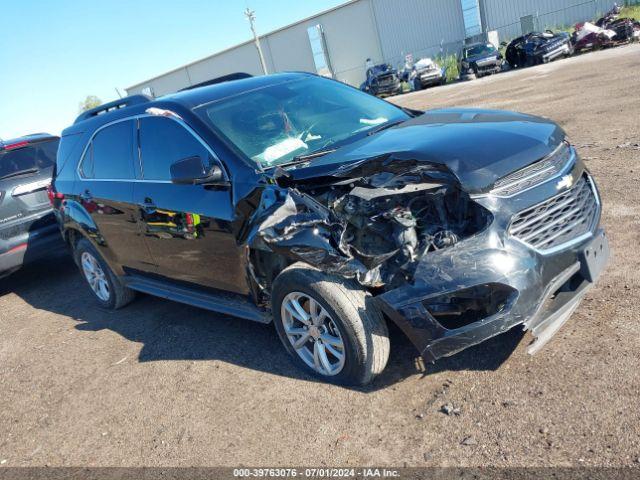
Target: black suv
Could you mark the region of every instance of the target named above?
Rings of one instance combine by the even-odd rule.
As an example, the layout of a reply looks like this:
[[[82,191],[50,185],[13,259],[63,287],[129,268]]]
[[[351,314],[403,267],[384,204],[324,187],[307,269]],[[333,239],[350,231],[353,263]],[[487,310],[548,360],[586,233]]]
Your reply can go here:
[[[360,87],[360,89],[375,96],[383,97],[402,93],[402,84],[397,71],[387,64],[379,64],[367,69],[365,82]]]
[[[510,112],[456,109],[421,112],[403,109],[336,81],[297,72],[245,79],[199,88],[156,99],[136,95],[85,113],[62,134],[55,185],[56,210],[64,237],[100,306],[121,308],[139,291],[264,323],[273,321],[284,346],[299,365],[332,382],[363,385],[384,369],[389,354],[388,321],[398,324],[428,361],[447,356],[521,324],[537,337],[529,351],[538,350],[568,318],[608,261],[607,239],[599,228],[600,200],[593,180],[559,126],[542,118]]]
[[[567,57],[571,56],[574,52],[570,36],[565,32],[561,32],[555,33],[549,30],[543,33],[535,32],[519,37],[511,41],[507,46],[505,53],[507,61],[512,68],[517,68],[527,66],[533,66],[538,64],[547,63],[561,56]]]
[[[56,222],[47,193],[51,180],[56,158],[59,138],[48,134],[36,134],[0,142],[0,278],[12,273],[23,265],[49,254],[63,246]]]
[[[464,47],[461,53],[459,67],[460,79],[480,78],[484,76],[501,72],[503,67],[504,61],[502,54],[496,48],[492,43],[475,43]]]

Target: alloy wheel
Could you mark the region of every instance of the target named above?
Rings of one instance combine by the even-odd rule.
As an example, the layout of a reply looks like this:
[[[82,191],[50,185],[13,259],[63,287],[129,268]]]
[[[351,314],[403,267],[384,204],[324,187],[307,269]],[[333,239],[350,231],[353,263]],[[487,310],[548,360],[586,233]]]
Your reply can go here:
[[[105,302],[109,301],[110,295],[109,283],[106,278],[105,272],[104,272],[96,258],[90,252],[83,252],[81,256],[81,262],[82,270],[90,287],[99,299]]]
[[[321,375],[330,376],[337,375],[343,369],[345,362],[345,348],[342,336],[335,322],[321,304],[309,295],[301,292],[291,292],[283,299],[281,307],[281,318],[286,336],[299,357],[311,368]]]

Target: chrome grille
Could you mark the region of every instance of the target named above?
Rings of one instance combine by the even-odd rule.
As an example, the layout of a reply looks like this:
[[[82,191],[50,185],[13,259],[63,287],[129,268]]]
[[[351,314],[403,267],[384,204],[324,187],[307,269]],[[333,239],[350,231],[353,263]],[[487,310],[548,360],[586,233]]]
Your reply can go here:
[[[495,183],[491,193],[498,196],[510,196],[539,184],[553,177],[561,172],[566,164],[572,159],[572,151],[570,146],[563,142],[557,149],[548,156],[526,167],[504,177],[500,179]]]
[[[593,231],[597,225],[599,213],[599,204],[591,180],[585,175],[578,181],[574,187],[539,204],[522,211],[515,215],[509,227],[509,234],[541,251],[553,249]]]

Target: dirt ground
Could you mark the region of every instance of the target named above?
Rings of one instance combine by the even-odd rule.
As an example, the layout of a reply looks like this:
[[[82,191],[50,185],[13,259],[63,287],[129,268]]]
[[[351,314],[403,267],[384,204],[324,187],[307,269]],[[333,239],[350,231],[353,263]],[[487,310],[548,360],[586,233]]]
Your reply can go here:
[[[423,369],[412,346],[396,331],[393,336],[389,368],[369,389],[352,390],[314,382],[291,365],[271,326],[256,324],[145,296],[124,310],[113,313],[98,310],[70,259],[57,257],[0,281],[0,466],[218,466],[382,465],[397,466],[515,466],[640,465],[640,201],[640,44],[597,53],[484,79],[405,95],[392,100],[410,107],[474,106],[517,110],[549,117],[561,123],[599,183],[604,203],[603,221],[612,243],[614,259],[600,282],[557,336],[535,357],[524,352],[531,338],[516,330]],[[461,409],[459,415],[448,415],[439,411],[445,403]]]

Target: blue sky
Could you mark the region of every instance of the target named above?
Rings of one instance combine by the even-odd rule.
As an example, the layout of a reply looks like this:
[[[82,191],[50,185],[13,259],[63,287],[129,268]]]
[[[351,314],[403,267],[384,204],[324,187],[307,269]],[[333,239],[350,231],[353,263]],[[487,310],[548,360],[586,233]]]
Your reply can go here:
[[[88,95],[95,95],[105,102],[117,98],[116,86],[124,96],[125,87],[251,38],[248,22],[242,12],[248,6],[256,11],[258,32],[264,33],[339,4],[345,0],[128,0],[84,0],[5,0],[1,9],[2,23],[0,30],[0,138],[6,139],[29,133],[44,131],[57,134],[73,121],[78,112],[78,103]]]

